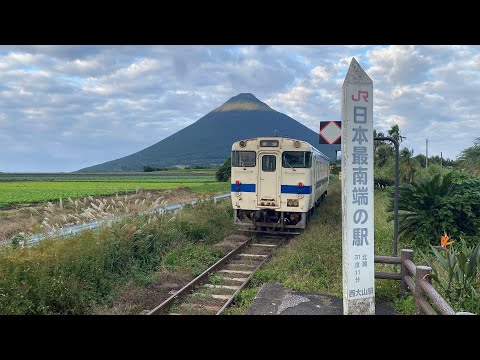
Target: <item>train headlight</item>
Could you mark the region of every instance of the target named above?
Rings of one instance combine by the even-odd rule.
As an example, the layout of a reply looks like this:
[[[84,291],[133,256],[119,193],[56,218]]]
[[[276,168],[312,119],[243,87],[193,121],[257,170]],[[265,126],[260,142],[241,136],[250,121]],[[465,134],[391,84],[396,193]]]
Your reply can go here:
[[[235,183],[237,184],[235,185],[239,185],[242,183],[238,180],[237,179]]]
[[[298,185],[299,187],[303,187],[303,183],[301,182],[299,182]]]
[[[240,147],[245,147],[246,145],[246,141],[243,140],[239,142]]]
[[[299,148],[301,145],[301,143],[297,140],[296,139],[293,143],[293,145],[295,148]]]
[[[298,207],[299,205],[299,200],[297,199],[287,199],[287,207]]]

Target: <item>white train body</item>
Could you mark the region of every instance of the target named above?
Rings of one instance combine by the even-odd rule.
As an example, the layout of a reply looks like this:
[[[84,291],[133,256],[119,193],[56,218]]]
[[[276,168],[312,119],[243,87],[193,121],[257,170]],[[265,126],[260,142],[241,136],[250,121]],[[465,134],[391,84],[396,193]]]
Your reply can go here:
[[[323,154],[307,142],[289,138],[275,137],[260,137],[235,142],[232,146],[231,191],[231,198],[234,211],[234,220],[236,224],[258,228],[273,228],[277,229],[294,228],[305,228],[310,216],[323,198],[327,193],[329,181],[329,159]]]

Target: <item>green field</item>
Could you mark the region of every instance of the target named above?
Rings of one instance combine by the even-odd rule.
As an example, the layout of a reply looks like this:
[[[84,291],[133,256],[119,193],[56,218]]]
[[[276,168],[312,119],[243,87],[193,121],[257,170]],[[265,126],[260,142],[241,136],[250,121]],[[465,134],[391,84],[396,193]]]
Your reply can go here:
[[[213,176],[205,176],[167,177],[153,176],[135,177],[126,175],[122,177],[114,176],[109,176],[99,177],[93,181],[89,176],[70,175],[70,177],[60,176],[54,177],[49,181],[42,181],[37,178],[33,181],[28,180],[16,181],[9,180],[9,181],[0,182],[0,206],[5,206],[17,204],[28,204],[56,200],[60,198],[65,199],[69,197],[73,199],[90,195],[108,195],[117,193],[124,194],[127,192],[133,192],[137,189],[154,190],[166,190],[181,187],[187,187],[195,192],[204,194],[208,193],[229,192],[229,184],[216,182]]]
[[[148,181],[161,179],[186,178],[213,179],[215,175],[216,169],[206,168],[208,169],[180,169],[164,171],[150,172],[115,173],[0,173],[0,182],[23,181],[85,181],[89,180],[102,181],[122,181],[135,179],[135,181]]]

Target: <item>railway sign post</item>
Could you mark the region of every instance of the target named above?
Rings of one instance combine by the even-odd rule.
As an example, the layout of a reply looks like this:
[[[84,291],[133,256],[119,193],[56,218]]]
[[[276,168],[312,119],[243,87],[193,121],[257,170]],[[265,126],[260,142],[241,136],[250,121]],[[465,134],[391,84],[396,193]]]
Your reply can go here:
[[[321,121],[320,124],[319,140],[319,144],[329,144],[331,145],[336,144],[341,144],[341,121]]]
[[[374,259],[374,190],[373,167],[374,163],[373,136],[373,82],[353,57],[343,84],[342,119],[342,242],[343,282],[343,311],[345,315],[375,315]]]

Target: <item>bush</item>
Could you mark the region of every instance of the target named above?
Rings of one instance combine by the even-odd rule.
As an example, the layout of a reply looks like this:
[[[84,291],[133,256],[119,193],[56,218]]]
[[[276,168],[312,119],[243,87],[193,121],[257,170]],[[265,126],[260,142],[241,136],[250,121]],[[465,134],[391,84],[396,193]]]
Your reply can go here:
[[[231,176],[231,158],[228,158],[225,162],[217,171],[215,175],[217,181],[224,182],[230,181],[229,180]]]
[[[399,233],[408,241],[413,240],[417,246],[425,248],[430,243],[436,246],[439,242],[441,234],[446,232],[454,238],[463,237],[472,243],[480,233],[480,179],[475,178],[455,172],[449,172],[444,176],[437,174],[430,179],[426,179],[414,184],[402,184],[399,188]],[[393,197],[388,210],[393,212]],[[394,220],[392,215],[389,220]]]

